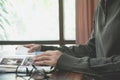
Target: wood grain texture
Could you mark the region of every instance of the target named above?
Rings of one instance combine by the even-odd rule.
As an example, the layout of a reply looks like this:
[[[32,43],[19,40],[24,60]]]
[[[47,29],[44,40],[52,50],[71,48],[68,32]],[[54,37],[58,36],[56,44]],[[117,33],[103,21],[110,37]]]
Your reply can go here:
[[[62,71],[58,71],[60,72],[53,73],[49,80],[82,80],[82,76],[84,75],[78,73],[68,72]]]

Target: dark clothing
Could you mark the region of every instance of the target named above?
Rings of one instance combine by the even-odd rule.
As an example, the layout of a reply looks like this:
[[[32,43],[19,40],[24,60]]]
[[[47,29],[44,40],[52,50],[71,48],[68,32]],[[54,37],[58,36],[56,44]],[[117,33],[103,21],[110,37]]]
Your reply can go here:
[[[101,76],[107,80],[120,80],[120,43],[120,0],[107,0],[106,4],[104,6],[103,0],[100,0],[99,3],[95,13],[94,20],[94,29],[92,34],[86,45],[82,45],[67,47],[63,46],[59,48],[55,47],[52,47],[42,46],[42,50],[56,50],[56,49],[60,50],[64,53],[59,59],[56,67],[60,69],[76,72],[87,74],[94,76],[100,75]]]

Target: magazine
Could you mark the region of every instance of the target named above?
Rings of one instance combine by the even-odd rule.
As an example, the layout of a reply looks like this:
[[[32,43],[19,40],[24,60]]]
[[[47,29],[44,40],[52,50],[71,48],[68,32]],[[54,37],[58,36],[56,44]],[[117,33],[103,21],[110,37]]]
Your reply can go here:
[[[0,57],[0,72],[15,72],[15,71],[18,66],[20,66],[22,71],[24,72],[24,69],[22,68],[26,68],[26,67],[30,69],[32,68],[32,64],[33,64],[32,58],[37,54],[34,53],[30,54],[28,53],[28,49],[22,46],[19,46],[17,50],[15,55],[4,55]],[[35,66],[39,69],[43,69],[47,71],[50,71],[51,70],[51,66]]]
[[[17,65],[22,66],[28,66],[32,64],[32,57],[35,55],[10,55],[12,56],[8,55],[10,56],[2,56],[0,59],[0,67],[12,67],[10,68],[14,67],[12,68],[19,66]]]
[[[20,71],[18,72],[25,72],[26,70],[26,66],[29,70],[30,69],[34,68],[32,66],[33,61],[32,63],[32,57],[35,55],[13,55],[15,56],[11,55],[13,56],[2,56],[0,59],[0,72],[15,72],[17,67],[20,66],[21,69],[19,69]],[[35,67],[39,69],[37,70],[43,69],[47,72],[51,71],[51,66],[37,66]]]

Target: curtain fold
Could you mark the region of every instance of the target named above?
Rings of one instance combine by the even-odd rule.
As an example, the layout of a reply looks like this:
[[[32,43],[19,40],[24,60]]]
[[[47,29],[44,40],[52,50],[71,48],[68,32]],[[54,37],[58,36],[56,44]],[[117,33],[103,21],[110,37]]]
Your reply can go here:
[[[76,0],[76,44],[85,44],[85,43],[88,39],[91,33],[92,29],[93,19],[94,11],[98,2],[98,0]]]

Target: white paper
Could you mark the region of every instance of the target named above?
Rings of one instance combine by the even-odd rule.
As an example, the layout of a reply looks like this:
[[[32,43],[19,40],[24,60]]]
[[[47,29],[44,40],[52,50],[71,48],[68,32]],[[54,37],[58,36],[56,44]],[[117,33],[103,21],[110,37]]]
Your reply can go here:
[[[29,54],[28,51],[30,49],[23,46],[18,46],[16,50],[16,54],[19,55],[28,55]]]

